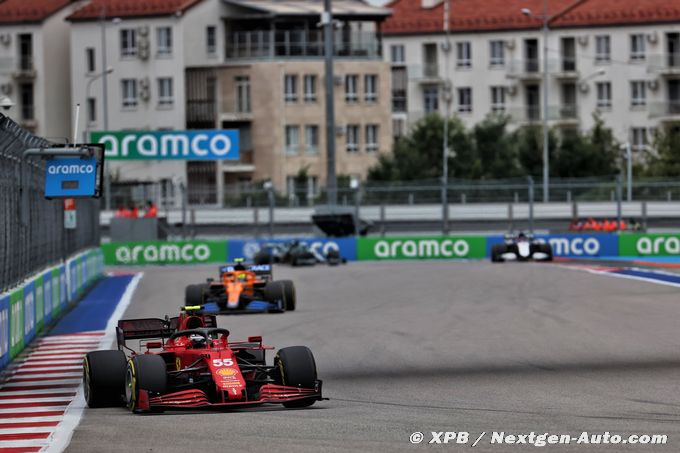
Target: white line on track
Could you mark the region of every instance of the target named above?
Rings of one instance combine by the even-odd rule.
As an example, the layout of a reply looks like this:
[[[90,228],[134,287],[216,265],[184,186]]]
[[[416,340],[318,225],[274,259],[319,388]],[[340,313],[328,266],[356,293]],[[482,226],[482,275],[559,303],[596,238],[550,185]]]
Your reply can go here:
[[[70,442],[73,432],[79,423],[86,405],[83,394],[83,389],[81,385],[73,402],[68,406],[64,415],[64,420],[55,431],[51,441],[47,447],[42,451],[49,453],[60,453],[67,447]],[[128,285],[116,308],[108,320],[105,331],[105,335],[100,342],[100,347],[107,347],[116,339],[116,328],[118,320],[120,319],[131,302],[134,293],[139,282],[143,276],[143,273],[138,273],[132,279]]]

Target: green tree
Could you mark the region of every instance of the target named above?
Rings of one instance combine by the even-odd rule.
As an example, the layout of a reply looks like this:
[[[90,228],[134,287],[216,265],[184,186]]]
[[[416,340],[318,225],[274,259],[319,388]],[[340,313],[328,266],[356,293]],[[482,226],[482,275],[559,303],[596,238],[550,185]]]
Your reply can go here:
[[[647,176],[662,177],[676,177],[680,176],[680,131],[670,129],[658,131],[655,135],[652,146],[656,152],[648,157],[648,165],[645,173]]]
[[[531,175],[538,178],[543,172],[543,130],[541,126],[537,125],[530,125],[517,129],[512,135],[512,140],[517,148],[517,155],[519,163],[524,175]],[[550,158],[553,155],[558,143],[557,137],[554,130],[549,130],[549,144]]]
[[[481,174],[483,178],[495,179],[510,178],[522,176],[524,173],[519,163],[517,147],[513,145],[513,141],[507,131],[507,125],[509,120],[508,116],[490,115],[483,121],[477,124],[473,129],[474,142],[481,170]]]
[[[388,156],[380,156],[377,164],[368,171],[368,179],[372,181],[408,181],[440,178],[442,173],[443,118],[435,113],[427,116],[416,123],[410,134],[396,141],[394,145],[392,154]],[[454,157],[449,157],[449,176],[454,177],[479,177],[473,174],[479,167],[471,137],[467,133],[459,119],[451,118],[448,124],[448,133],[449,147]]]
[[[607,176],[617,174],[619,170],[618,166],[621,154],[620,145],[615,139],[610,129],[606,128],[602,119],[595,115],[595,124],[591,130],[585,133],[574,130],[564,130],[559,145],[552,160],[551,171],[554,177],[571,178],[601,176]]]

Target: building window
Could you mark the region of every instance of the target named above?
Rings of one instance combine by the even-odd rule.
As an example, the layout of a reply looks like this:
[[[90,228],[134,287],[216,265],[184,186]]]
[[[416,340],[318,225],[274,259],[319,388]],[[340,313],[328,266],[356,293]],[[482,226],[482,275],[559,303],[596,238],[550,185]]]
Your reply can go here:
[[[494,113],[502,113],[506,111],[505,98],[505,87],[501,86],[491,86],[491,111]]]
[[[215,26],[206,26],[206,49],[208,54],[212,55],[216,54],[217,49],[216,28]]]
[[[90,73],[94,73],[96,70],[95,49],[93,48],[86,48],[86,64],[87,72]]]
[[[299,150],[299,127],[296,125],[287,125],[285,128],[285,148],[286,154],[297,154]]]
[[[366,152],[374,152],[378,150],[378,134],[379,126],[374,124],[370,124],[365,126],[365,132]]]
[[[297,102],[298,98],[297,84],[297,75],[287,74],[284,77],[284,96],[285,102],[291,103]]]
[[[91,123],[95,123],[97,118],[96,111],[96,98],[90,97],[87,100],[87,112],[88,122]]]
[[[631,107],[644,107],[646,104],[646,87],[644,81],[631,81]]]
[[[439,102],[438,86],[434,85],[424,87],[423,92],[423,99],[424,109],[425,113],[433,113],[438,111],[438,100]]]
[[[305,152],[308,154],[317,154],[319,150],[319,127],[316,125],[305,125]]]
[[[136,30],[134,29],[120,29],[120,35],[121,57],[133,57],[137,56],[138,48],[137,49]]]
[[[463,88],[458,88],[457,93],[458,91],[458,113],[472,113],[472,89],[469,87],[465,87]]]
[[[172,31],[171,27],[159,27],[156,29],[157,41],[157,55],[162,56],[167,56],[172,55]]]
[[[595,37],[596,48],[595,59],[595,63],[609,63],[611,59],[611,44],[609,35],[601,35]]]
[[[377,102],[377,75],[371,74],[367,74],[364,78],[364,98],[366,102],[372,103]]]
[[[250,85],[249,76],[235,76],[236,98],[236,109],[238,113],[251,113],[250,89]]]
[[[630,36],[630,61],[644,61],[646,57],[645,42],[645,35],[641,33],[642,34],[634,34]]]
[[[308,74],[304,76],[304,98],[305,102],[317,102],[317,76],[312,74]]]
[[[129,109],[136,108],[138,104],[137,79],[122,79],[122,105],[124,109]]]
[[[642,151],[646,150],[648,143],[648,139],[647,132],[646,128],[631,128],[631,146],[634,151]]]
[[[168,107],[172,106],[174,102],[173,87],[173,82],[172,78],[166,77],[158,78],[158,105],[162,107]]]
[[[391,64],[403,64],[405,61],[405,56],[404,45],[398,44],[396,45],[390,45]]]
[[[404,136],[405,132],[405,122],[403,118],[394,118],[392,121],[392,128],[393,136],[394,138],[398,138]]]
[[[345,76],[345,99],[347,103],[354,103],[358,102],[358,76],[349,74]]]
[[[407,112],[407,97],[408,77],[406,67],[399,67],[397,68],[392,68],[392,110],[395,112]]]
[[[495,67],[499,67],[504,66],[505,62],[505,52],[504,41],[500,40],[491,40],[490,43],[490,66]]]
[[[596,82],[597,100],[597,109],[610,109],[612,106],[612,95],[611,82]]]
[[[34,88],[32,83],[24,83],[19,86],[20,90],[21,114],[22,120],[31,120],[35,119],[34,98]]]
[[[471,43],[466,41],[464,42],[459,42],[456,44],[457,52],[457,68],[471,68]]]
[[[346,151],[349,153],[354,153],[358,152],[359,130],[359,125],[348,125],[346,128]]]

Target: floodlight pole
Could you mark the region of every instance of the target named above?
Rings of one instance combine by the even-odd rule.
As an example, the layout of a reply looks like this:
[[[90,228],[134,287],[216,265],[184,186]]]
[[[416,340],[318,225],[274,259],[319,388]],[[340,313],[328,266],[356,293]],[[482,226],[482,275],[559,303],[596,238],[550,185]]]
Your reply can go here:
[[[324,11],[321,17],[321,23],[324,29],[325,90],[326,116],[326,147],[327,169],[326,183],[327,189],[327,202],[330,207],[334,207],[337,203],[337,185],[335,159],[335,129],[334,106],[334,85],[333,64],[334,48],[332,11],[331,0],[324,0]]]

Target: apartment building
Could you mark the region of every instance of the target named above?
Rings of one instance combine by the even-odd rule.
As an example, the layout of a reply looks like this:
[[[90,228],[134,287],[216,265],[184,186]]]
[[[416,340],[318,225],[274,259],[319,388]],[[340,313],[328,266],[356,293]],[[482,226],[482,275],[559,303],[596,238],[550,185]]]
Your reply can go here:
[[[445,30],[446,0],[395,0],[389,4],[394,14],[384,23],[384,56],[392,66],[392,109],[395,135],[400,135],[425,114],[433,112],[456,114],[470,127],[492,113],[508,114],[514,127],[540,123],[543,117],[543,69],[548,71],[548,102],[547,117],[551,126],[586,129],[594,124],[593,114],[598,114],[621,142],[630,141],[638,151],[647,147],[655,128],[680,126],[680,9],[672,2],[661,0],[632,1],[573,0],[489,0],[482,2],[471,0],[449,0],[448,40]],[[548,18],[547,59],[543,58],[543,18]]]
[[[307,169],[309,194],[318,194],[325,181],[324,79],[322,33],[318,26],[323,4],[312,0],[271,1],[267,0],[152,0],[138,3],[124,0],[93,0],[67,18],[71,24],[71,86],[73,97],[86,106],[88,131],[219,129],[238,129],[240,137],[240,157],[238,161],[187,161],[177,160],[109,161],[116,181],[170,182],[187,186],[190,203],[221,204],[224,198],[261,180],[270,179],[279,191],[291,190],[292,178],[302,169]],[[379,153],[391,150],[390,67],[382,58],[379,27],[390,11],[355,0],[333,1],[337,24],[335,78],[337,173],[363,177],[369,166],[376,162]]]
[[[69,74],[67,70],[69,62],[69,34],[68,25],[64,19],[77,7],[69,0],[6,0],[0,3],[0,101],[11,102],[13,106],[3,112],[25,128],[38,135],[61,141],[71,136],[71,117],[74,107],[71,103]]]

